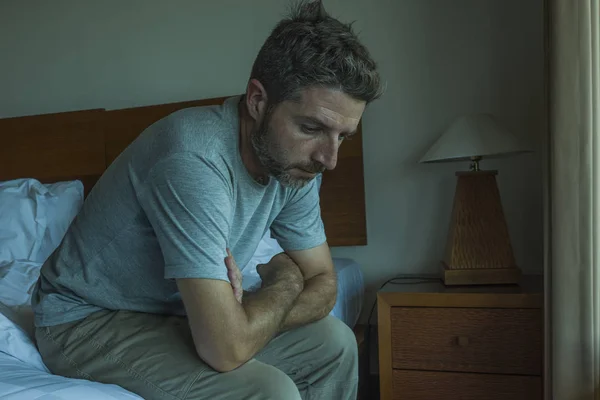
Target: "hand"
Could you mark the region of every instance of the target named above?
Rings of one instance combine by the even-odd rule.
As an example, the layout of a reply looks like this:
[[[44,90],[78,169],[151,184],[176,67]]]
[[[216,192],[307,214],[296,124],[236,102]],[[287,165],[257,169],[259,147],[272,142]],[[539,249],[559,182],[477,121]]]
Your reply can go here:
[[[266,264],[259,264],[257,267],[257,271],[262,281],[262,287],[281,281],[284,281],[290,284],[298,287],[299,292],[302,291],[304,284],[304,278],[299,268],[289,256],[285,253],[280,253],[275,256]]]
[[[242,303],[243,294],[242,279],[242,275],[229,248],[227,248],[227,257],[225,258],[225,262],[227,269],[228,273],[228,277],[230,281],[236,300],[240,303]]]

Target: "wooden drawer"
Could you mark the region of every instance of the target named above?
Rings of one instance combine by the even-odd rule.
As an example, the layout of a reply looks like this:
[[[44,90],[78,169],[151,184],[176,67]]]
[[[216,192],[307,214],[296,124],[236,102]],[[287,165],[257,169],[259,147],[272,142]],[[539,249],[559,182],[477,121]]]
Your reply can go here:
[[[470,308],[391,307],[391,330],[392,366],[396,369],[424,370],[534,375],[542,375],[542,313],[539,309]]]
[[[393,370],[393,394],[391,398],[395,400],[428,400],[435,399],[454,400],[542,400],[542,381],[541,377],[464,373],[417,371]]]

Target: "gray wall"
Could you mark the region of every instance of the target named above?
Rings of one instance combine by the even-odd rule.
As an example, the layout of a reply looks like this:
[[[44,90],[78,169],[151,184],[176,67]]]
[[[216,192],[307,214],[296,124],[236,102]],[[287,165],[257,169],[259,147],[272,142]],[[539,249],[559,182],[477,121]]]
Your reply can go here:
[[[537,150],[534,154],[483,163],[483,168],[498,168],[500,189],[517,260],[526,272],[542,272],[542,249],[541,143],[543,122],[543,65],[542,0],[325,0],[328,11],[346,21],[355,20],[355,27],[378,62],[388,86],[386,95],[368,108],[364,116],[364,150],[369,246],[333,249],[334,255],[351,257],[362,263],[369,290],[398,273],[436,272],[446,236],[455,184],[454,171],[467,168],[466,164],[421,165],[416,162],[442,129],[461,113],[490,111]],[[169,1],[0,1],[0,117],[14,116],[98,107],[118,108],[227,95],[243,92],[253,58],[267,34],[285,10],[285,2],[273,0]]]

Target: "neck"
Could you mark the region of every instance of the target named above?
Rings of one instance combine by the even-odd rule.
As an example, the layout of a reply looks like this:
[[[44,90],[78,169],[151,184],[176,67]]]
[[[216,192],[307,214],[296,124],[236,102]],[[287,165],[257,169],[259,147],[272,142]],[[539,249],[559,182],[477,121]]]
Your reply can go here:
[[[238,106],[238,112],[240,124],[239,141],[239,149],[241,158],[244,165],[251,176],[254,179],[261,183],[266,181],[267,174],[256,155],[251,142],[251,137],[252,133],[256,127],[256,122],[249,114],[247,110],[244,97],[243,96]]]

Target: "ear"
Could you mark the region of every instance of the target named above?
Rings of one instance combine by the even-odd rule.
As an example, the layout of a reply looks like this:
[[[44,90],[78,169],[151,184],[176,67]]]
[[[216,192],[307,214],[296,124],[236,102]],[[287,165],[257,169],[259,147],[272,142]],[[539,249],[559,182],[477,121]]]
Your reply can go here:
[[[246,94],[246,106],[249,114],[256,122],[260,122],[264,116],[267,109],[268,101],[267,95],[266,91],[261,83],[256,79],[251,79],[248,83]]]

